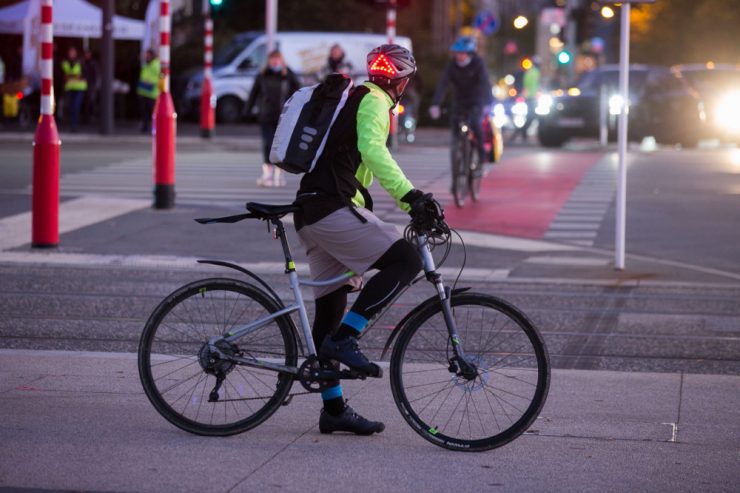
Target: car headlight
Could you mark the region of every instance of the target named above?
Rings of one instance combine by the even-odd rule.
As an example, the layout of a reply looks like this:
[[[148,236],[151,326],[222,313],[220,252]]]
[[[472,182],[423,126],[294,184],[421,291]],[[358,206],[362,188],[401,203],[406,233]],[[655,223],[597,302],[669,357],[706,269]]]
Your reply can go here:
[[[492,112],[494,125],[499,128],[503,127],[506,123],[507,119],[506,110],[502,103],[496,103],[493,107]]]
[[[718,103],[715,115],[716,122],[726,130],[733,132],[740,132],[740,91],[736,91],[728,94],[721,98]]]
[[[621,114],[624,103],[622,96],[618,94],[615,94],[610,97],[608,102],[609,110],[609,115],[617,115]]]
[[[552,96],[548,95],[542,95],[537,99],[537,104],[535,108],[535,113],[538,115],[548,115],[551,111],[553,104],[553,100]]]
[[[526,102],[524,101],[517,101],[512,107],[511,111],[513,115],[522,116],[526,116],[528,112],[528,107]]]

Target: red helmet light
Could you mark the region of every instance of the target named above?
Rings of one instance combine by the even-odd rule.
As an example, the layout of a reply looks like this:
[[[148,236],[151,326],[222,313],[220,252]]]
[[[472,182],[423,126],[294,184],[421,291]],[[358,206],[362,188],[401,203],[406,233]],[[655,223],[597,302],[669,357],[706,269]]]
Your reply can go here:
[[[371,75],[377,75],[384,76],[390,78],[394,77],[397,73],[396,69],[383,53],[380,53],[370,64],[367,72]]]

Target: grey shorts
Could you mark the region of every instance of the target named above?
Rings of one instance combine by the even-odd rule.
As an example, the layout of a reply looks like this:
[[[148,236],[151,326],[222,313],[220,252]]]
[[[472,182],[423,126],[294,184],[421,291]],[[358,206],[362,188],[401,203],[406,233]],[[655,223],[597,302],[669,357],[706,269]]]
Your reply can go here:
[[[334,212],[316,223],[302,227],[297,233],[308,258],[311,275],[314,280],[323,280],[338,276],[350,270],[358,275],[347,279],[346,284],[352,286],[353,290],[360,289],[362,285],[362,275],[397,241],[402,238],[396,226],[383,222],[367,209],[355,209],[367,219],[366,223],[361,222],[358,217],[345,207]],[[314,296],[318,298],[334,291],[342,284],[336,284],[331,286],[314,288]]]

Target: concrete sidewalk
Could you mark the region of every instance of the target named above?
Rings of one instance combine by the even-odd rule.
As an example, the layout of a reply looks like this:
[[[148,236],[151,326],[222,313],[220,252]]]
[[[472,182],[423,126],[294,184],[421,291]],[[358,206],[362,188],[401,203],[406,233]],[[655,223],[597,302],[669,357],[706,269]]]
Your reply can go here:
[[[384,420],[387,428],[381,435],[365,438],[343,435],[320,435],[316,426],[320,403],[317,396],[299,396],[257,429],[229,438],[203,438],[178,430],[159,416],[143,394],[133,354],[0,350],[0,408],[3,418],[0,428],[0,488],[103,491],[550,491],[736,491],[740,478],[740,376],[729,376],[581,371],[554,371],[547,405],[529,432],[508,445],[490,452],[475,454],[446,451],[423,440],[404,423],[392,400],[388,381],[350,382],[345,387],[353,408],[370,417]]]

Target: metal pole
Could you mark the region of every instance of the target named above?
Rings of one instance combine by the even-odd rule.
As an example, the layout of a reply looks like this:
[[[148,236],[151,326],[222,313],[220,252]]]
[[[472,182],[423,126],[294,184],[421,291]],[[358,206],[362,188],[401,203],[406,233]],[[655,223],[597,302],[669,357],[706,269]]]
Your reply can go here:
[[[114,128],[113,83],[114,71],[114,61],[115,57],[114,50],[113,27],[114,4],[113,0],[105,0],[102,5],[102,31],[101,64],[102,74],[100,91],[98,94],[101,112],[100,129],[101,134],[108,135],[112,133]]]
[[[608,123],[609,113],[607,96],[606,91],[606,85],[602,83],[599,89],[599,124],[600,128],[599,132],[600,140],[600,145],[605,148],[608,144]]]
[[[571,57],[570,61],[566,64],[566,70],[569,85],[574,79],[574,68],[576,56],[576,27],[575,20],[573,17],[573,11],[580,5],[580,0],[567,0],[565,14],[565,42],[566,50]]]
[[[454,36],[455,38],[460,35],[462,27],[462,0],[456,0],[455,15],[455,29]]]
[[[622,108],[619,115],[618,132],[619,164],[618,168],[617,189],[615,264],[616,269],[623,270],[625,266],[625,243],[626,221],[626,183],[627,151],[629,102],[628,84],[629,80],[629,48],[630,26],[630,13],[631,7],[629,3],[623,3],[621,7],[620,58],[619,88],[622,101]]]
[[[389,45],[393,43],[396,35],[396,0],[389,0],[388,4],[386,20],[386,28],[388,41]],[[390,130],[389,132],[390,148],[395,150],[398,146],[398,116],[397,112],[398,105],[396,105],[390,114]]]
[[[37,248],[57,247],[59,240],[59,206],[60,142],[54,116],[53,67],[53,0],[41,0],[41,24],[40,28],[41,60],[40,66],[41,80],[40,116],[33,141],[32,213],[32,247]]]
[[[266,0],[266,25],[267,47],[267,51],[268,53],[275,49],[276,45],[275,41],[275,37],[277,30],[277,14],[278,4],[277,0]]]

